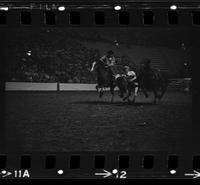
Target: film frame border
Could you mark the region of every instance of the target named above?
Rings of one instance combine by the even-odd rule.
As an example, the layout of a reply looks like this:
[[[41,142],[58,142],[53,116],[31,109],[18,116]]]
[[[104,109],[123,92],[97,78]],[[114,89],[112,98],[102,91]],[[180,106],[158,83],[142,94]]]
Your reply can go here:
[[[200,152],[194,153],[195,154],[176,152],[174,154],[170,153],[154,152],[106,152],[71,152],[63,154],[57,153],[53,154],[40,154],[36,153],[30,154],[16,154],[7,153],[2,150],[2,154],[0,155],[0,159],[5,167],[1,167],[1,170],[16,167],[19,169],[26,169],[31,168],[31,171],[34,170],[35,176],[43,178],[45,173],[45,177],[58,178],[98,178],[90,175],[99,169],[103,169],[102,167],[98,168],[94,167],[95,156],[104,156],[104,162],[107,161],[105,168],[110,171],[114,169],[126,169],[127,173],[131,175],[129,178],[161,178],[159,177],[168,178],[184,178],[185,169],[191,172],[196,169],[200,168],[197,164],[200,160]],[[59,25],[61,24],[49,25],[44,24],[44,16],[41,16],[47,9],[38,10],[36,7],[36,10],[27,10],[30,11],[35,11],[36,20],[39,20],[39,22],[24,27],[51,26],[49,27],[60,26],[75,26],[69,24]],[[182,16],[186,10],[187,15],[176,27],[183,26],[195,27],[195,29],[199,29],[198,25],[193,25],[192,22],[191,10],[197,10],[192,6],[193,8],[190,7],[179,11]],[[12,27],[25,26],[20,24],[19,19],[13,19],[6,25],[0,25],[0,29],[3,28],[9,29]],[[79,156],[80,162],[76,170],[70,167],[71,161],[70,163],[71,156]],[[129,166],[128,168],[120,168],[120,156],[128,156]],[[133,26],[146,27],[141,19],[142,12],[147,8],[140,10],[138,15],[140,20],[137,25],[133,21],[133,24],[125,25],[126,26]],[[159,20],[162,22],[164,18],[164,24],[154,24],[146,25],[151,27],[162,26],[160,27],[170,26],[166,20],[166,13],[163,19],[163,15]],[[90,25],[99,27],[99,25],[95,25],[93,20],[88,22],[84,22],[85,18],[84,18],[80,25],[74,25],[80,27],[80,26],[84,27]],[[21,9],[20,8],[18,9],[9,10],[14,18],[21,13]],[[144,167],[145,155],[147,158],[147,166],[152,164],[148,164],[148,160],[152,163],[152,158],[154,162],[152,167],[145,169]],[[59,176],[54,172],[62,168],[68,175]],[[114,16],[114,24],[105,24],[100,26],[124,26],[119,24],[116,20],[116,16]],[[85,11],[80,10],[85,16],[89,14],[86,6]],[[177,170],[176,175],[170,174],[170,170]],[[46,166],[44,161],[50,161],[50,167]],[[152,8],[153,11],[160,12],[157,8]],[[178,161],[177,165],[174,165],[174,162],[168,162],[170,161]],[[128,6],[126,10],[130,11],[133,9]],[[1,112],[4,113],[4,107],[1,106]],[[95,8],[90,8],[91,14]],[[4,91],[4,88],[1,83],[1,90]],[[66,14],[60,17],[62,18],[66,18]],[[79,10],[79,8],[74,8],[75,11]],[[57,10],[53,10],[53,12],[58,12]],[[40,16],[36,16],[39,12]],[[4,53],[2,49],[2,57]],[[0,96],[4,96],[2,92]],[[134,10],[139,9],[134,7]],[[37,162],[40,162],[39,167]],[[9,16],[8,20],[11,20]]]
[[[2,24],[0,24],[1,27],[20,26],[32,26],[30,27],[39,26],[81,26],[125,26],[123,27],[141,26],[192,26],[199,25],[199,7],[198,3],[183,4],[163,3],[159,3],[159,6],[156,6],[156,3],[152,4],[148,3],[144,4],[138,3],[127,5],[120,4],[121,10],[116,10],[114,8],[120,5],[119,4],[106,4],[102,6],[96,7],[96,5],[71,5],[69,4],[60,6],[59,4],[35,4],[17,5],[13,4],[9,5],[0,4],[1,13],[3,18]],[[77,13],[80,19],[78,23],[70,22],[71,14],[74,18],[73,13]],[[100,13],[99,19],[104,18],[106,22],[100,23],[95,23],[95,13]],[[120,17],[124,20],[123,18],[128,18],[129,22],[120,22]],[[26,22],[25,16],[29,16],[30,22]],[[63,7],[65,9],[59,12],[59,7]],[[25,21],[24,23],[21,23],[21,19]],[[175,6],[175,9],[171,8],[173,6]],[[48,19],[50,20],[48,23]]]
[[[189,153],[182,153],[174,152],[176,153],[156,152],[67,152],[65,153],[33,153],[17,154],[15,153],[6,155],[0,155],[0,161],[4,161],[4,168],[1,164],[1,171],[5,170],[10,172],[14,175],[15,171],[21,171],[22,175],[27,169],[29,172],[30,178],[53,178],[57,179],[61,178],[72,179],[78,178],[89,179],[87,178],[96,179],[102,179],[104,175],[94,175],[102,172],[105,170],[112,173],[109,178],[114,179],[152,179],[156,178],[167,179],[188,179],[186,174],[190,173],[190,174],[194,171],[199,171],[199,166],[194,166],[194,161],[200,159],[200,155],[194,157],[194,155]],[[13,178],[23,179],[23,176],[16,176]],[[104,165],[102,165],[102,160],[98,157],[103,157],[103,161]],[[112,174],[113,170],[117,170],[117,174],[113,173]],[[189,176],[194,178],[195,174]],[[122,172],[125,172],[124,176],[122,176]]]

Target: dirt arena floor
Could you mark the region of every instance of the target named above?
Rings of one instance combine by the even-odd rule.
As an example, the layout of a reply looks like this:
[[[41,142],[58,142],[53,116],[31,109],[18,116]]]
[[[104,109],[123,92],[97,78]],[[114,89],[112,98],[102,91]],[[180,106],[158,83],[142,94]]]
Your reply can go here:
[[[138,97],[135,104],[131,105],[121,100],[116,94],[115,103],[110,103],[110,93],[105,93],[103,98],[99,99],[96,92],[6,92],[6,142],[7,150],[15,152],[19,151],[28,152],[46,152],[89,151],[165,151],[173,152],[174,151],[186,150],[190,142],[192,118],[192,94],[184,92],[167,92],[162,101],[157,104],[153,104],[153,96],[147,99],[141,93]]]

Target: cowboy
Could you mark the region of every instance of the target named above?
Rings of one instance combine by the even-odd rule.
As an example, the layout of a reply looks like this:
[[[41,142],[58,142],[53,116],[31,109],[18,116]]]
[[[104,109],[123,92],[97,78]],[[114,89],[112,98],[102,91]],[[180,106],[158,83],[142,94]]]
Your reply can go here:
[[[113,67],[116,63],[116,58],[115,60],[114,52],[111,50],[110,49],[107,53],[107,54],[100,58],[100,62],[101,60],[106,66],[109,70],[111,74],[112,78],[113,77],[115,76],[115,72],[113,68]]]
[[[100,58],[100,61],[104,62],[104,64],[106,64],[108,66],[114,66],[116,64],[116,60],[114,56],[114,52],[111,50],[110,49],[107,53],[107,54]]]
[[[137,79],[136,73],[132,70],[131,71],[129,66],[124,66],[125,76],[126,79],[128,83],[129,88],[133,88],[133,86],[135,90],[134,93],[136,97],[138,92],[139,87],[138,87],[139,85]]]

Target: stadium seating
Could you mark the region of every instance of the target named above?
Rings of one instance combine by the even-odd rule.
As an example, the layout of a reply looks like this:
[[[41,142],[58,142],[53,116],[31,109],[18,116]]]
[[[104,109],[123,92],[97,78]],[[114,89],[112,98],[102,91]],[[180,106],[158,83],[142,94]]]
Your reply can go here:
[[[11,34],[14,38],[9,39],[8,48],[8,64],[6,69],[7,81],[34,82],[50,82],[73,83],[95,83],[96,79],[95,75],[90,73],[90,68],[93,61],[97,60],[109,50],[113,50],[117,59],[118,63],[123,65],[138,66],[143,58],[149,58],[152,62],[152,66],[168,73],[170,77],[183,77],[181,73],[184,61],[189,61],[190,59],[188,54],[179,48],[170,49],[161,45],[157,39],[153,38],[150,45],[148,41],[151,37],[150,32],[146,35],[141,33],[139,31],[133,36],[134,44],[130,44],[124,34],[110,34],[113,32],[105,32],[105,34],[89,30],[83,31],[82,32],[66,30],[41,28],[41,30],[36,30],[33,33],[25,31],[17,30],[15,34]],[[117,37],[122,40],[127,40],[127,43],[121,41],[118,48],[114,43],[112,37]]]

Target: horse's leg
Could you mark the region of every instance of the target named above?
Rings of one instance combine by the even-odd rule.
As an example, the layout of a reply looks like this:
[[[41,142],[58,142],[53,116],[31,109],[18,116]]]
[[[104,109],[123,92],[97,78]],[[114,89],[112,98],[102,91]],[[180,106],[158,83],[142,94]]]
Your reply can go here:
[[[111,103],[115,102],[114,101],[114,87],[110,87],[111,97]]]
[[[135,99],[136,97],[134,92],[132,102],[133,104],[135,101]]]
[[[102,98],[103,94],[103,87],[101,87],[99,94],[99,98]]]
[[[128,90],[127,88],[126,95],[123,99],[124,102],[126,100],[130,103],[131,102],[129,98],[131,96],[131,92],[129,88]]]
[[[133,102],[129,99],[131,96],[131,89],[128,89],[128,97],[127,95],[128,99],[128,102],[130,103]]]
[[[130,103],[134,103],[135,101],[135,93],[134,91],[133,98],[131,101],[129,98],[130,98],[132,94],[133,87],[130,83],[129,85],[128,89],[128,102]],[[135,87],[134,90],[135,92]]]
[[[127,95],[123,98],[123,102],[124,101],[128,99],[128,101],[130,101],[129,98],[131,94],[131,90],[130,92],[129,88],[126,92]]]
[[[138,89],[139,89],[137,85],[134,89],[134,96],[132,102],[134,103],[136,98],[138,95]]]
[[[165,84],[163,85],[162,85],[161,89],[161,93],[159,97],[159,102],[165,93],[167,88],[167,85]]]
[[[131,103],[130,96],[131,98],[131,90],[132,89],[128,88],[126,94],[127,92],[127,95],[124,99],[123,97],[124,102],[126,100],[128,100],[129,103]]]
[[[99,87],[97,84],[95,87],[98,93]]]
[[[155,88],[152,89],[152,90],[154,94],[154,103],[156,103],[156,98],[157,100],[158,96],[157,92]]]
[[[124,96],[124,92],[125,93],[121,88],[118,93],[121,99],[122,98],[123,100]]]

